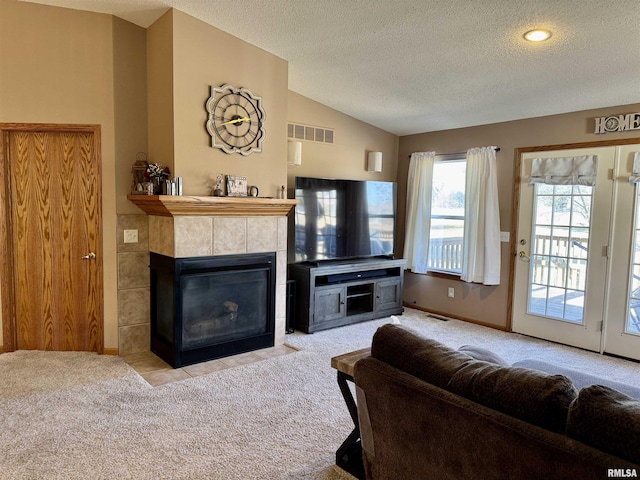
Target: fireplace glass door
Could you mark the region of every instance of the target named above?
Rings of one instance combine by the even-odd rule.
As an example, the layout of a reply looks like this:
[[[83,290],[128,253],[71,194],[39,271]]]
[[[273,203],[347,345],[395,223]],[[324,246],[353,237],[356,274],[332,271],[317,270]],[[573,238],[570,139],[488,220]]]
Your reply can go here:
[[[182,276],[182,348],[186,350],[218,343],[231,341],[266,333],[268,329],[268,317],[266,309],[269,304],[267,299],[268,287],[268,272],[264,270],[243,270],[186,275]]]

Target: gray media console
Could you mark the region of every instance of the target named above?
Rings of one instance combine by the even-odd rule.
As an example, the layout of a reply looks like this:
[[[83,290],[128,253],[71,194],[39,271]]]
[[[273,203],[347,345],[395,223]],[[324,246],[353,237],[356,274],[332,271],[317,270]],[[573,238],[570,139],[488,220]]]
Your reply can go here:
[[[289,280],[294,280],[296,287],[295,328],[307,333],[402,313],[403,278],[405,259],[375,259],[327,262],[303,262],[289,265]]]

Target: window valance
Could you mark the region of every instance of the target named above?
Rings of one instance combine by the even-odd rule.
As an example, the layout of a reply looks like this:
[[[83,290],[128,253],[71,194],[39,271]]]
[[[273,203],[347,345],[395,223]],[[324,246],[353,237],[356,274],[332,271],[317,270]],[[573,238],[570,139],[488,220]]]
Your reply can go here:
[[[547,158],[539,158],[533,159],[531,176],[528,184],[542,183],[553,185],[583,185],[594,186],[597,172],[597,155],[588,155],[586,156],[563,157]]]

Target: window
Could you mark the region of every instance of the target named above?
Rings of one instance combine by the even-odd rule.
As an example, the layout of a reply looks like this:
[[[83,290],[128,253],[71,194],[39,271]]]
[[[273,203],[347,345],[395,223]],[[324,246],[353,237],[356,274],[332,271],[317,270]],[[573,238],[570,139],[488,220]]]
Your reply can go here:
[[[496,163],[496,146],[471,148],[465,153],[438,155],[433,152],[414,152],[410,159],[407,183],[407,209],[405,243],[403,255],[407,260],[407,268],[415,273],[425,273],[432,271],[458,275],[462,281],[492,285],[500,285],[500,231]]]
[[[465,213],[465,192],[466,158],[457,157],[444,159],[436,158],[433,167],[431,206],[430,239],[428,253],[428,269],[458,275],[462,273],[462,256],[465,225],[464,217]]]

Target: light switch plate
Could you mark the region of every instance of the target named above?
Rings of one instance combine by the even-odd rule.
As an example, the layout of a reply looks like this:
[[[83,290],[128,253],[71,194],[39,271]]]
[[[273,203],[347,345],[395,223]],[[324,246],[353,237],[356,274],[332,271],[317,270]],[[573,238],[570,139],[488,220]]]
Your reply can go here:
[[[133,229],[131,230],[124,230],[124,243],[138,243],[138,230]]]
[[[508,243],[510,240],[510,232],[506,232],[502,231],[500,233],[500,241]]]

